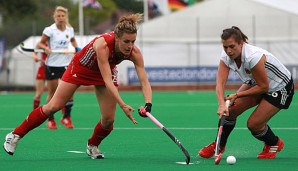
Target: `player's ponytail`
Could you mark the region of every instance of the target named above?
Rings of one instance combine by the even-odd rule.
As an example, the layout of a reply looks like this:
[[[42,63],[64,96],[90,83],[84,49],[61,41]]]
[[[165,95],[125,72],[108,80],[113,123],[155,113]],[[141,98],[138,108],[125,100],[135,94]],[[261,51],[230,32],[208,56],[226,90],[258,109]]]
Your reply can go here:
[[[124,33],[137,33],[137,28],[138,24],[141,20],[143,16],[143,14],[137,13],[136,14],[132,14],[128,16],[122,17],[120,19],[118,23],[115,27],[114,32],[117,37],[121,37],[123,34]]]
[[[230,28],[224,29],[222,34],[221,37],[222,40],[226,40],[230,38],[232,36],[234,37],[237,43],[241,43],[241,41],[245,42],[246,44],[248,41],[248,37],[241,31],[239,27],[235,26],[233,26]]]

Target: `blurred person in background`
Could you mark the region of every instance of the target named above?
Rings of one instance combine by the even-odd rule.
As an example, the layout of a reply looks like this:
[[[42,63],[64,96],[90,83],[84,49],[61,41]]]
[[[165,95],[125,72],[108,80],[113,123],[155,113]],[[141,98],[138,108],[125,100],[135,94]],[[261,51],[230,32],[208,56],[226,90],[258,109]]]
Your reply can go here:
[[[268,123],[272,117],[276,115],[281,109],[288,109],[291,103],[294,93],[294,86],[291,74],[287,68],[272,54],[265,50],[247,43],[248,38],[238,27],[234,26],[223,30],[221,37],[223,47],[223,51],[221,55],[218,71],[216,85],[216,92],[218,103],[218,110],[217,112],[220,117],[225,113],[226,117],[223,128],[220,144],[220,153],[223,153],[229,136],[236,124],[237,117],[247,110],[253,107],[257,107],[252,112],[247,121],[247,126],[253,136],[264,143],[264,147],[261,153],[256,156],[260,159],[271,159],[276,157],[276,153],[281,151],[284,146],[282,139],[275,135],[269,126]],[[237,92],[226,97],[224,97],[224,90],[230,71],[237,73],[243,83]],[[216,140],[199,151],[199,155],[205,158],[209,158],[213,156],[215,152]],[[230,107],[226,107],[225,100],[230,100],[232,105]]]
[[[105,138],[113,131],[116,108],[117,103],[127,117],[131,120],[133,124],[137,124],[136,119],[132,116],[133,108],[124,102],[119,93],[117,80],[118,76],[117,65],[126,60],[130,61],[134,64],[143,93],[145,105],[139,107],[139,114],[143,117],[145,112],[151,112],[152,102],[152,90],[145,70],[143,57],[140,50],[135,45],[137,34],[137,27],[138,23],[142,18],[143,14],[132,14],[128,16],[121,17],[113,32],[104,33],[96,37],[87,44],[81,51],[76,54],[70,63],[61,80],[52,99],[46,104],[33,110],[22,123],[13,130],[13,132],[7,134],[4,143],[4,149],[8,154],[13,155],[16,149],[18,141],[22,138],[30,131],[42,124],[45,120],[63,107],[73,95],[76,90],[82,85],[94,85],[97,100],[100,110],[101,117],[95,127],[92,135],[87,142],[87,154],[93,159],[100,159],[104,157],[98,147]]]
[[[70,42],[77,52],[80,51],[74,35],[74,30],[71,26],[68,21],[68,9],[61,6],[57,6],[54,12],[53,18],[55,22],[50,26],[45,28],[42,35],[40,42],[37,44],[37,48],[45,49],[47,54],[49,54],[45,62],[46,67],[45,74],[46,72],[46,77],[48,92],[48,101],[53,97],[54,93],[57,88],[59,81],[73,56],[73,55],[58,53],[51,53],[51,50],[59,50],[68,49],[69,44]],[[73,102],[73,97],[70,97],[63,110],[62,109],[63,116],[60,121],[66,128],[74,128],[71,118],[71,111],[73,106],[74,100]],[[55,121],[53,116],[49,116],[48,123],[46,124],[49,129],[57,129],[57,125]]]
[[[33,99],[33,109],[35,109],[40,106],[41,98],[42,95],[44,91],[45,85],[46,82],[44,81],[46,80],[45,75],[45,62],[47,55],[46,53],[39,53],[34,52],[32,57],[35,62],[39,62],[40,63],[36,73],[36,78],[35,91],[35,95]]]

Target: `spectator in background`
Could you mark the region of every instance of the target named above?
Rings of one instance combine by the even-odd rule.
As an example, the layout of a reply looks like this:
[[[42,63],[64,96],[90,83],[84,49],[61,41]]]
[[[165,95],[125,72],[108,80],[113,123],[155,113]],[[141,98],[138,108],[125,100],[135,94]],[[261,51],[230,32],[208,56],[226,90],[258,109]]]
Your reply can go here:
[[[33,109],[35,109],[40,106],[41,97],[44,91],[45,85],[45,79],[46,81],[45,74],[45,62],[47,55],[46,53],[42,53],[38,54],[34,52],[32,58],[33,56],[33,60],[37,62],[40,62],[40,64],[37,70],[36,75],[35,93],[35,95],[33,101]],[[38,56],[41,55],[41,57]]]
[[[160,11],[159,10],[158,5],[152,0],[148,0],[148,13],[149,19],[152,19],[161,15]]]

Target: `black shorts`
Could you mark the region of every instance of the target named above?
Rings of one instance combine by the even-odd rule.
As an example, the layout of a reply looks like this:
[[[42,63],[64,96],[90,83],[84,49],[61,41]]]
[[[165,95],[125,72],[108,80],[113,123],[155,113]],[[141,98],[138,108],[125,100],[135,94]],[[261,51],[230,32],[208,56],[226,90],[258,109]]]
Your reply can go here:
[[[67,66],[63,67],[56,67],[46,66],[45,69],[46,80],[51,80],[60,79],[63,75],[65,71],[67,68]]]
[[[291,103],[294,93],[294,88],[293,79],[291,79],[291,80],[285,87],[278,91],[274,92],[267,93],[262,95],[264,99],[270,103],[278,108],[283,109],[288,109]]]

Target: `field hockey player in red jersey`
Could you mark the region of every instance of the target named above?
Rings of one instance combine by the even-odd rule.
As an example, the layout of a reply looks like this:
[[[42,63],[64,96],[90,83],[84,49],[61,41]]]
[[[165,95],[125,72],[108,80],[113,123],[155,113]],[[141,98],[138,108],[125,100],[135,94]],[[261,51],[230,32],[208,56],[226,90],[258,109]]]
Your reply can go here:
[[[4,144],[4,149],[8,154],[13,155],[20,139],[24,137],[27,133],[40,125],[50,116],[59,110],[64,106],[80,85],[95,85],[95,92],[100,110],[101,117],[94,129],[92,136],[87,140],[87,154],[93,159],[105,158],[98,148],[103,139],[109,135],[113,129],[116,109],[116,105],[118,104],[127,117],[130,119],[133,124],[137,124],[136,120],[132,115],[134,108],[125,103],[122,99],[118,91],[117,76],[117,70],[116,66],[124,60],[130,61],[134,64],[141,86],[144,98],[145,106],[140,106],[150,113],[152,105],[152,90],[145,71],[143,57],[140,51],[135,45],[137,33],[137,23],[142,19],[142,14],[134,14],[121,18],[120,19],[113,32],[106,33],[98,36],[85,46],[80,52],[76,53],[69,66],[65,72],[52,99],[47,104],[37,108],[30,113],[25,120],[10,133],[7,133]]]

